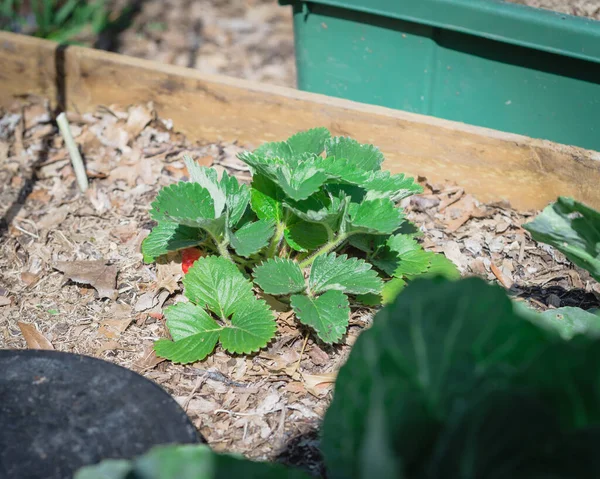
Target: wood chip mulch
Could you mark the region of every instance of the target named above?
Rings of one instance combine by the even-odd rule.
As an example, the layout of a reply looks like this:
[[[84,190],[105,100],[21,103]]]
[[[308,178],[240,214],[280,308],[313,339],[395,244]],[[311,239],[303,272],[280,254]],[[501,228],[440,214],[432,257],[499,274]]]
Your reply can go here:
[[[247,167],[235,157],[241,150],[259,145],[191,142],[179,133],[168,119],[157,118],[152,105],[134,105],[125,110],[108,106],[92,114],[69,115],[72,131],[85,159],[91,187],[84,195],[79,192],[64,144],[45,102],[32,98],[0,113],[0,333],[0,348],[44,347],[94,356],[128,367],[157,382],[178,400],[214,450],[241,453],[251,458],[275,460],[298,465],[316,475],[323,473],[318,447],[318,426],[331,398],[334,376],[360,332],[371,323],[372,310],[353,310],[351,324],[342,344],[329,347],[307,336],[289,313],[279,314],[277,338],[264,350],[252,356],[230,356],[219,349],[206,360],[192,365],[174,365],[156,357],[151,346],[156,339],[167,336],[161,310],[182,295],[180,259],[151,265],[143,264],[139,246],[153,225],[147,212],[159,188],[187,177],[182,155],[188,153],[205,165],[228,171],[244,181],[251,179]],[[599,305],[600,287],[583,271],[572,266],[560,253],[544,245],[537,245],[520,226],[531,218],[532,212],[517,212],[507,204],[483,204],[456,185],[433,185],[422,179],[427,192],[404,201],[408,216],[422,231],[425,248],[444,253],[466,275],[478,275],[497,283],[541,309],[570,305],[587,308]]]

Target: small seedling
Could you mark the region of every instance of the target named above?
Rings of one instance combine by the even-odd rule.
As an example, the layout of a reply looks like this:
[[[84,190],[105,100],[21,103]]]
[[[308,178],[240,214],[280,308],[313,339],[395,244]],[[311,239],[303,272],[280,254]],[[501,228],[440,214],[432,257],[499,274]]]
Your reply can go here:
[[[248,164],[253,174],[251,185],[242,184],[225,172],[220,179],[215,169],[199,166],[190,158],[185,159],[191,180],[162,188],[152,206],[151,215],[158,223],[142,244],[143,259],[148,263],[171,251],[182,250],[185,294],[190,301],[166,308],[167,325],[174,341],[160,340],[154,345],[158,355],[182,363],[200,360],[212,352],[218,340],[225,350],[234,353],[250,353],[264,347],[273,338],[276,328],[274,315],[265,300],[274,297],[291,308],[300,322],[312,328],[324,343],[335,343],[341,340],[348,326],[351,302],[373,306],[391,301],[407,282],[417,276],[431,274],[457,278],[458,271],[445,257],[424,251],[417,240],[417,230],[406,220],[397,202],[423,190],[412,178],[380,170],[384,157],[378,149],[345,137],[332,137],[326,128],[317,128],[296,134],[286,141],[267,143],[252,152],[243,152],[239,158]]]

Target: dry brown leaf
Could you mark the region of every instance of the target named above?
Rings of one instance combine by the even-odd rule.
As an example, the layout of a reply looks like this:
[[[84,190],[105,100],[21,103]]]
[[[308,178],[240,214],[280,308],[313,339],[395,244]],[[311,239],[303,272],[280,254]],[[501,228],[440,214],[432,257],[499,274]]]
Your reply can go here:
[[[84,284],[88,284],[95,288],[98,293],[99,298],[108,298],[112,300],[116,300],[119,292],[115,289],[116,283],[116,278],[118,270],[116,265],[109,265],[103,260],[95,260],[93,261],[61,261],[54,264],[54,268],[60,270],[72,281]]]
[[[316,344],[312,346],[310,352],[309,350],[309,355],[313,363],[318,366],[322,365],[327,364],[330,360],[329,356],[320,348]]]
[[[37,226],[40,230],[44,230],[53,228],[59,225],[65,221],[68,215],[71,210],[72,206],[68,204],[52,209],[37,222]]]
[[[148,343],[144,348],[141,357],[133,365],[140,370],[145,370],[152,369],[165,360],[165,358],[159,358],[156,354],[152,343]]]
[[[122,350],[129,351],[133,349],[125,347],[124,347],[118,343],[119,342],[113,340],[109,340],[101,344],[95,351],[96,355],[102,353],[106,351],[117,350]]]
[[[0,142],[0,162],[4,162],[8,157],[9,148],[9,144],[7,142],[1,141]]]
[[[285,387],[285,390],[291,393],[302,393],[306,391],[306,389],[303,383],[295,381],[293,381],[288,383]]]
[[[132,321],[131,317],[127,318],[119,319],[108,319],[101,321],[100,326],[98,330],[98,334],[105,337],[109,339],[115,339],[119,337],[127,328]]]
[[[138,165],[131,165],[129,166],[125,165],[123,166],[119,166],[110,171],[109,176],[112,181],[122,180],[126,181],[129,186],[135,186],[138,178],[140,174],[140,169]]]
[[[171,254],[165,259],[159,259],[156,265],[157,273],[157,277],[156,290],[165,289],[171,293],[181,290],[178,282],[181,278],[183,274],[180,263],[177,263],[171,260]]]
[[[329,391],[330,386],[335,382],[337,376],[337,372],[328,372],[330,373],[314,374],[308,374],[304,373],[301,375],[305,386],[308,391],[315,396],[319,397],[325,394]]]
[[[129,115],[125,127],[130,136],[130,138],[135,139],[154,118],[154,112],[151,103],[147,105],[140,105],[129,108]]]
[[[491,270],[494,275],[505,289],[510,289],[512,285],[512,281],[506,277],[498,267],[492,262],[490,265]]]
[[[17,322],[17,323],[26,342],[29,349],[33,349],[54,350],[53,346],[47,338],[40,332],[36,328],[33,324],[30,324],[21,322]]]
[[[40,275],[27,271],[23,271],[20,275],[21,280],[24,284],[28,286],[28,287],[33,285],[40,279]]]

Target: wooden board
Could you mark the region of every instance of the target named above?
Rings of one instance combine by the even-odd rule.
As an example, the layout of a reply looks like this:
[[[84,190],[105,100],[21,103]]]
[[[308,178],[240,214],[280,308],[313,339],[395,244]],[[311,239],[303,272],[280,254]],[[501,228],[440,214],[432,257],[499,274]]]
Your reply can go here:
[[[284,139],[297,131],[317,126],[325,126],[338,135],[347,135],[378,146],[386,156],[385,166],[392,171],[425,177],[433,182],[454,181],[483,201],[507,200],[520,209],[541,208],[560,195],[572,196],[600,210],[600,153],[414,114],[278,87],[225,77],[207,76],[193,70],[80,47],[58,48],[54,43],[23,36],[0,32],[0,105],[11,103],[15,96],[33,94],[46,96],[53,102],[65,105],[67,109],[82,112],[92,111],[99,105],[119,104],[124,105],[153,101],[159,115],[173,120],[176,129],[199,141],[238,140],[244,145],[255,146],[264,141]]]

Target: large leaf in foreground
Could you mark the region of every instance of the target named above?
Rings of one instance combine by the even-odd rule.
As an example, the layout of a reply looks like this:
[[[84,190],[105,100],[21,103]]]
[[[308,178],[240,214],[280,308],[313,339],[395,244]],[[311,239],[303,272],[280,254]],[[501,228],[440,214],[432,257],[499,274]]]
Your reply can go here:
[[[348,299],[341,291],[335,290],[331,290],[316,298],[300,295],[295,295],[291,297],[291,305],[296,315],[300,322],[311,327],[316,331],[319,338],[326,343],[335,343],[340,341],[348,326],[350,310]]]
[[[440,423],[463,398],[475,391],[483,394],[487,386],[493,388],[509,380],[548,345],[548,333],[516,315],[510,301],[499,287],[489,286],[481,279],[472,278],[453,282],[442,280],[417,280],[406,288],[392,305],[387,306],[377,314],[372,327],[361,334],[355,344],[348,360],[339,373],[333,402],[325,416],[323,449],[331,478],[397,478],[423,456],[434,439]],[[484,377],[493,379],[482,383]]]
[[[313,263],[309,279],[309,285],[312,292],[319,293],[329,290],[338,290],[352,294],[379,293],[383,287],[383,283],[376,271],[372,269],[371,265],[363,260],[355,258],[350,258],[346,255],[336,255],[334,252],[329,254],[321,255],[316,258]]]
[[[298,293],[304,291],[306,287],[304,277],[301,269],[297,262],[290,259],[275,257],[264,262],[255,268],[253,272],[255,282],[266,294],[280,295]]]
[[[144,455],[132,460],[105,460],[95,465],[85,467],[76,472],[74,479],[219,479],[234,478],[255,479],[280,479],[284,477],[291,479],[309,479],[305,473],[276,464],[261,462],[256,462],[229,455],[213,453],[207,445],[164,445],[154,447]]]
[[[552,410],[534,394],[521,392],[496,392],[466,403],[453,413],[436,441],[431,457],[423,461],[422,470],[414,476],[422,479],[455,478],[468,479],[491,478],[511,478],[520,479],[545,477],[549,478],[570,477],[558,474],[557,463],[563,461],[562,452],[558,447],[561,440],[561,431]]]
[[[547,207],[533,221],[522,225],[526,230],[530,232],[535,240],[552,246],[564,253],[567,258],[578,266],[587,270],[596,280],[600,282],[600,212],[570,198],[559,197],[557,201]]]
[[[198,245],[205,237],[205,233],[200,229],[166,221],[163,221],[158,223],[144,240],[141,247],[144,262],[148,263],[153,261],[158,257],[170,252]]]

